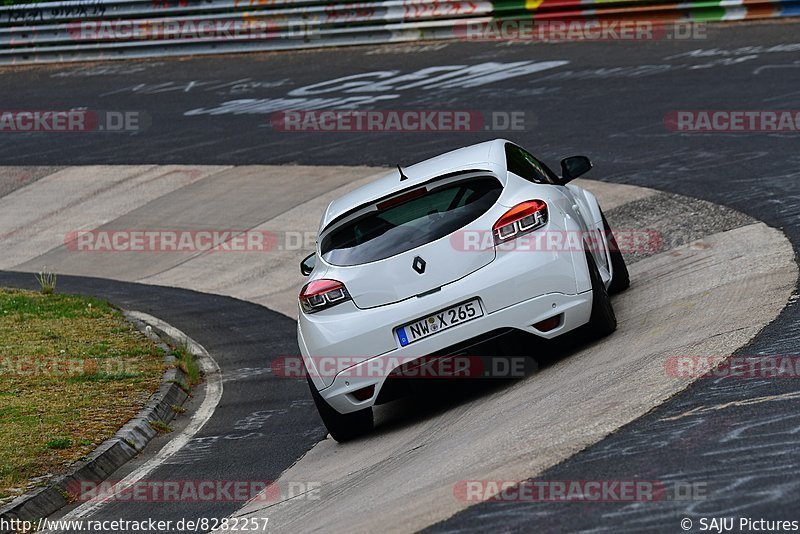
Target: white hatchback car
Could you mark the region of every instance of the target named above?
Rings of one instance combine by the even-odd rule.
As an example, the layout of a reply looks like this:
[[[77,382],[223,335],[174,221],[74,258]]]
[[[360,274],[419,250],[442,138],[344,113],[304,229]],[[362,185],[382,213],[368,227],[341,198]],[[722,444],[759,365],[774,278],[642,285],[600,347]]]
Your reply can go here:
[[[330,203],[322,218],[316,252],[304,259],[300,270],[309,277],[299,296],[298,340],[313,397],[325,425],[335,440],[344,442],[373,428],[372,406],[393,398],[386,384],[402,370],[465,353],[471,345],[508,331],[519,331],[550,339],[585,325],[596,337],[614,332],[617,323],[608,295],[629,287],[628,270],[594,194],[568,182],[592,168],[588,157],[574,156],[561,160],[561,177],[517,144],[500,139],[462,148],[391,173]]]

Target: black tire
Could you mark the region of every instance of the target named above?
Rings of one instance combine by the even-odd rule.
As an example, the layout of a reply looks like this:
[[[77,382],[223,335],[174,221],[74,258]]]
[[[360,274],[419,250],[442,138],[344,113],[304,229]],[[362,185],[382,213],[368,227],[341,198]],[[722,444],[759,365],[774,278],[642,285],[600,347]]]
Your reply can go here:
[[[610,257],[613,274],[611,282],[608,288],[608,294],[613,295],[622,292],[629,288],[630,284],[630,280],[629,273],[622,254],[612,231],[602,211],[601,215],[610,249]]]
[[[368,408],[347,414],[341,414],[329,405],[322,397],[317,390],[310,378],[306,377],[314,401],[323,422],[331,435],[336,441],[341,443],[355,438],[370,432],[374,425],[372,408]]]
[[[592,293],[593,297],[590,320],[587,326],[592,336],[596,338],[601,338],[610,334],[616,330],[617,326],[617,320],[610,299],[608,292],[600,277],[599,272],[591,254],[587,251],[586,256],[592,287]]]

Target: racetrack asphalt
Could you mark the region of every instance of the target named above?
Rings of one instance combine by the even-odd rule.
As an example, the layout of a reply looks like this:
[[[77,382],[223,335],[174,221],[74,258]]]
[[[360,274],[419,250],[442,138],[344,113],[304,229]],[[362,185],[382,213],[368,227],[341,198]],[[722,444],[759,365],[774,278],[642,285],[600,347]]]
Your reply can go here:
[[[382,47],[378,50],[363,49],[96,65],[25,68],[0,71],[5,109],[78,107],[144,111],[153,119],[149,129],[136,135],[93,133],[91,145],[83,137],[4,134],[0,157],[7,165],[55,165],[99,163],[313,164],[394,165],[488,138],[486,132],[438,134],[283,133],[268,128],[269,113],[223,113],[225,102],[249,99],[310,98],[289,94],[311,84],[354,74],[383,70],[411,73],[432,66],[517,62],[569,61],[548,70],[473,87],[408,88],[408,81],[347,94],[341,88],[312,96],[338,99],[351,96],[388,97],[371,107],[433,108],[526,111],[527,130],[505,133],[553,164],[559,156],[574,152],[590,154],[596,168],[591,177],[612,182],[640,185],[696,197],[729,206],[783,230],[796,249],[800,240],[800,158],[797,133],[677,134],[666,129],[662,120],[669,111],[684,109],[798,109],[797,23],[711,27],[708,40],[688,42],[538,44],[505,46],[489,43]],[[651,413],[538,477],[554,480],[633,478],[700,481],[726,499],[614,504],[488,503],[472,507],[431,529],[437,531],[467,531],[498,527],[510,530],[582,530],[677,531],[680,516],[744,515],[779,519],[797,519],[796,503],[800,501],[800,464],[796,455],[800,387],[796,380],[734,381],[701,380]],[[209,334],[229,324],[193,311],[191,317],[171,290],[146,288],[144,300],[130,300],[132,306],[173,323],[213,351],[232,347],[215,345]],[[795,300],[740,354],[796,355],[800,340],[800,314]],[[278,325],[274,341],[294,355],[292,321],[251,304],[237,317],[249,324],[247,350],[254,367],[262,334],[262,318]],[[297,429],[306,437],[285,436],[285,457],[264,471],[266,477],[275,477],[324,434],[311,405],[298,406]],[[131,299],[110,282],[65,281],[65,288],[102,288],[122,306]],[[210,467],[232,479],[237,463],[251,468],[254,463],[224,456]],[[297,383],[291,393],[277,393],[279,403],[306,398],[304,383]],[[201,298],[221,299],[194,295],[186,301],[205,306]],[[174,306],[156,296],[164,291],[176,301]],[[2,282],[25,281],[3,274]]]

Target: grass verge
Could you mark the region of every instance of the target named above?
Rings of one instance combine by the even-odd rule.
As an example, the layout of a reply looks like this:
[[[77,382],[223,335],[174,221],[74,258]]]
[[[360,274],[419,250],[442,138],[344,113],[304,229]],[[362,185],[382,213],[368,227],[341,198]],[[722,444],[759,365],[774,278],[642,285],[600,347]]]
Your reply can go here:
[[[183,344],[171,347],[173,356],[176,358],[176,366],[182,370],[186,376],[189,382],[188,387],[198,384],[201,380],[201,372],[199,364],[189,347],[188,342],[184,342]],[[184,388],[188,393],[188,388]]]
[[[105,301],[78,296],[0,289],[0,503],[7,501],[25,490],[32,481],[44,481],[47,476],[61,473],[71,464],[85,456],[137,414],[158,387],[165,368],[164,351],[124,319],[121,313]]]

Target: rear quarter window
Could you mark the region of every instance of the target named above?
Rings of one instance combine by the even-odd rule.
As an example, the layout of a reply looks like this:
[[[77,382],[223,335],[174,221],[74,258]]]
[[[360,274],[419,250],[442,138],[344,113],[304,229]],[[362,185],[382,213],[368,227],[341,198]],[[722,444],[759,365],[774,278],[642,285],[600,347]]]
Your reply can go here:
[[[505,146],[505,150],[507,169],[511,172],[527,180],[535,183],[548,184],[558,183],[558,177],[543,163],[523,149],[508,142]]]

